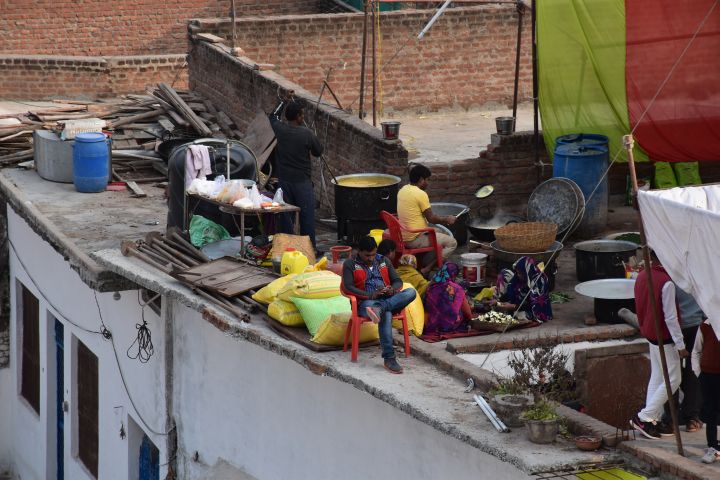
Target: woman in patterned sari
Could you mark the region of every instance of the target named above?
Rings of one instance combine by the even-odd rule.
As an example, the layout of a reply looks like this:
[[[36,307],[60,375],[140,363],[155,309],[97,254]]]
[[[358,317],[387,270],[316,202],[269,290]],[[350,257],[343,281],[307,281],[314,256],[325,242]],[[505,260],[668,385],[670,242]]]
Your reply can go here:
[[[527,256],[523,256],[514,263],[512,269],[502,269],[497,279],[496,299],[500,308],[509,311],[514,311],[519,308],[519,312],[524,312],[527,319],[540,322],[551,320],[553,316],[549,294],[549,284],[547,275],[539,269],[535,260]]]
[[[427,289],[425,295],[426,324],[424,330],[425,334],[432,333],[444,333],[468,330],[468,322],[472,317],[471,307],[467,299],[464,289],[455,280],[459,271],[458,266],[452,262],[448,262],[436,273]]]

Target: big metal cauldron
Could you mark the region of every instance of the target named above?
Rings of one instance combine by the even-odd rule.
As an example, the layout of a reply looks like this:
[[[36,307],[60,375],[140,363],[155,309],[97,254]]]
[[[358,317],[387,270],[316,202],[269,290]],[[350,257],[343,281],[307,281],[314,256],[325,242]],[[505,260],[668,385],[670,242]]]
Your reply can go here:
[[[385,210],[391,213],[397,213],[397,195],[401,179],[397,176],[377,173],[364,173],[339,176],[334,179],[335,209],[337,220],[338,239],[354,245],[363,236],[368,235],[371,229],[378,228],[386,228],[380,217],[380,211]]]

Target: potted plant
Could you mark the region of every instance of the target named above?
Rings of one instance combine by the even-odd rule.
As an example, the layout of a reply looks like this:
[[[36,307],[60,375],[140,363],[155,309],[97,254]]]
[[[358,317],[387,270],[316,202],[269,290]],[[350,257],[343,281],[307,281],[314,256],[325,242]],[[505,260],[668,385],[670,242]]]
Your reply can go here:
[[[508,427],[523,427],[524,421],[520,415],[534,403],[534,396],[520,385],[512,382],[501,382],[489,392],[489,403],[498,416],[501,418]]]
[[[559,417],[550,403],[543,399],[537,402],[522,413],[521,417],[525,422],[529,440],[534,443],[543,444],[552,443],[559,431]]]

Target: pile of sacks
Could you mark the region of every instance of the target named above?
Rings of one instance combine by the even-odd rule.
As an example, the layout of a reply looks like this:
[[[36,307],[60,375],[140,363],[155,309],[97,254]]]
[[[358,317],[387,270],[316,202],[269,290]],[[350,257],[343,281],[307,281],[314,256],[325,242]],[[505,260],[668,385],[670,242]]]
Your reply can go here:
[[[313,342],[324,345],[343,346],[347,326],[351,317],[351,308],[350,301],[340,293],[341,277],[333,272],[321,270],[286,276],[277,279],[255,293],[252,298],[260,303],[268,305],[269,316],[286,326],[307,328]],[[417,337],[422,334],[424,323],[424,309],[419,295],[406,309],[408,327]],[[370,322],[363,322],[360,331],[360,343],[375,341],[379,339],[378,326]],[[404,289],[414,287],[404,283]],[[394,328],[402,328],[398,323]]]

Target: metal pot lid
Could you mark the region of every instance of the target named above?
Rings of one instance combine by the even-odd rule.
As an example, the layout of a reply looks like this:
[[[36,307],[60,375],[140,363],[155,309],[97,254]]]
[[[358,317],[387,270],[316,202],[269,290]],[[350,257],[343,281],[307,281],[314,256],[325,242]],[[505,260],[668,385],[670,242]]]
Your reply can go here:
[[[600,279],[583,282],[575,286],[575,291],[580,294],[590,297],[599,299],[616,300],[632,299],[635,298],[634,291],[635,279],[613,278],[608,279]]]
[[[528,222],[550,222],[558,225],[558,236],[571,233],[579,225],[585,205],[585,200],[582,192],[575,182],[567,178],[560,177],[549,179],[540,184],[532,193],[528,202]]]
[[[587,240],[575,244],[573,249],[585,252],[594,253],[617,253],[637,250],[640,247],[636,243],[628,241],[618,240]]]

